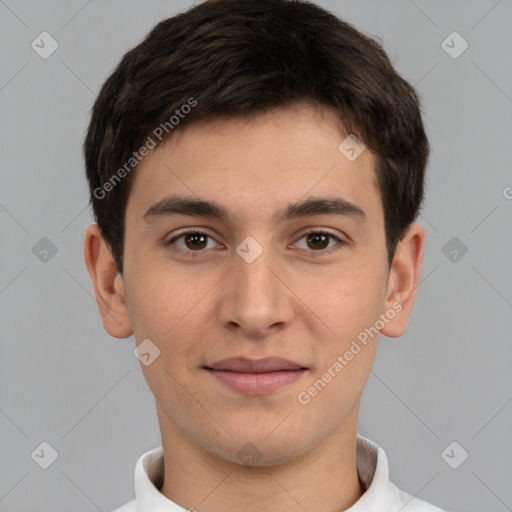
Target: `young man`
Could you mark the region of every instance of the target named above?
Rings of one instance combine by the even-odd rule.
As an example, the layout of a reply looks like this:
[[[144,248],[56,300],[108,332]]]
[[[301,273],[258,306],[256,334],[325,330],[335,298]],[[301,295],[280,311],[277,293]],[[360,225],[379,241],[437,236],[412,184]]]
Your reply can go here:
[[[155,399],[163,445],[141,456],[135,469],[135,499],[117,510],[124,512],[196,510],[200,512],[259,511],[440,512],[438,508],[402,492],[389,481],[385,452],[356,432],[360,399],[374,359],[379,332],[394,338],[405,332],[418,287],[425,233],[415,219],[422,204],[428,148],[417,96],[411,86],[397,75],[379,44],[314,4],[284,0],[209,0],[158,24],[140,44],[127,53],[105,83],[94,106],[84,148],[87,175],[96,222],[86,232],[84,254],[106,331],[117,339],[134,335],[142,370]]]

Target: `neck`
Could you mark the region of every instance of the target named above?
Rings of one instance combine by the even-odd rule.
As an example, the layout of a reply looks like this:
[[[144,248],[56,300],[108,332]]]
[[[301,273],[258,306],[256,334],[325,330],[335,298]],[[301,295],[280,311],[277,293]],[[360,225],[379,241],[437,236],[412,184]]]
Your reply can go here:
[[[350,421],[351,428],[342,428],[297,457],[277,465],[257,466],[247,466],[235,463],[213,454],[205,449],[188,436],[164,414],[158,411],[164,451],[164,481],[160,491],[166,497],[182,507],[202,512],[235,511],[260,512],[264,510],[286,512],[337,512],[348,509],[360,498],[364,491],[359,479],[356,463],[357,412],[354,411],[356,421]]]

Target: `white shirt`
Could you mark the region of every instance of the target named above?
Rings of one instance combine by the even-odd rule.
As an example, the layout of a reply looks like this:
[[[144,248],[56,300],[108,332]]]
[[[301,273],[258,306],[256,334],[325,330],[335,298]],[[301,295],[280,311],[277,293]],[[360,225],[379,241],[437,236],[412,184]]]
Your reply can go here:
[[[446,512],[441,509],[399,490],[389,479],[388,463],[384,450],[370,440],[358,435],[356,453],[358,474],[366,490],[359,500],[343,512]],[[184,512],[188,510],[178,505],[164,496],[158,489],[163,480],[164,465],[163,448],[159,447],[144,453],[138,460],[135,470],[135,498],[113,512]]]

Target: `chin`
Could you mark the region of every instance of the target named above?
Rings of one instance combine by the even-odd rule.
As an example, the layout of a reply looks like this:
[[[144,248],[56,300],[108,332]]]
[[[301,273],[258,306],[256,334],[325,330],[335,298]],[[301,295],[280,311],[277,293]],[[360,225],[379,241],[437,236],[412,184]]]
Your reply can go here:
[[[238,432],[227,427],[232,436],[226,434],[221,442],[217,439],[214,447],[207,448],[216,456],[225,460],[248,467],[263,467],[276,466],[290,461],[305,452],[304,439],[301,435],[294,436],[284,432],[279,433],[275,430],[276,422],[274,424],[257,432],[252,428],[250,433],[247,429],[243,429]]]

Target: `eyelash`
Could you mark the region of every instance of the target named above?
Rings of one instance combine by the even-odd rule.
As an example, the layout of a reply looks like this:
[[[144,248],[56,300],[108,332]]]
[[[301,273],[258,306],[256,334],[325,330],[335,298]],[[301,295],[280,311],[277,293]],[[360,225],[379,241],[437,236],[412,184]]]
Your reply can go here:
[[[299,240],[311,234],[323,235],[335,240],[339,244],[328,249],[314,250],[306,250],[316,256],[328,255],[336,251],[341,249],[344,245],[348,245],[348,243],[329,231],[319,228],[321,229],[314,229],[306,232],[301,235],[298,240]],[[187,235],[204,235],[213,240],[213,237],[204,232],[195,229],[193,230],[183,231],[178,235],[169,240],[165,245],[174,245],[177,240]],[[177,249],[193,257],[197,257],[206,252],[206,249],[202,249],[197,251],[194,251],[177,247]]]

